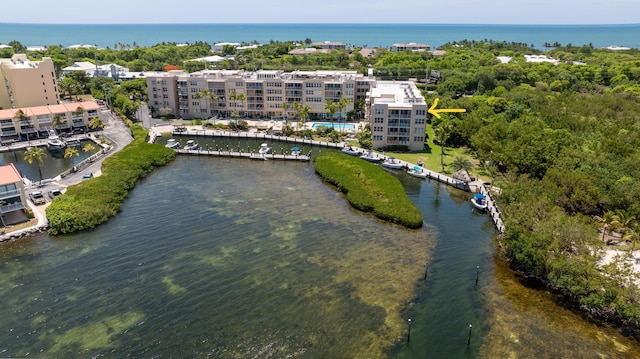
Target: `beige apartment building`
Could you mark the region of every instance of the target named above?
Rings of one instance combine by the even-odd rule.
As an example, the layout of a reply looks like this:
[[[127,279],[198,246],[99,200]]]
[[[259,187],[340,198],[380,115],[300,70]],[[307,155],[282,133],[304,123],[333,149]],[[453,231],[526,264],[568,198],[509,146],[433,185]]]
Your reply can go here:
[[[411,151],[420,151],[424,149],[427,106],[424,98],[414,83],[409,81],[378,81],[369,94],[366,103],[366,115],[369,120],[372,132],[372,145],[374,149],[382,150],[391,146],[405,146]]]
[[[64,103],[54,105],[4,109],[0,110],[0,142],[4,144],[16,141],[27,140],[31,140],[41,138],[48,138],[50,130],[54,130],[59,134],[70,134],[76,132],[87,132],[89,124],[93,118],[100,117],[99,106],[95,101],[87,101],[85,102]]]
[[[270,119],[295,118],[297,113],[293,107],[294,103],[310,106],[310,118],[328,119],[329,115],[325,109],[326,103],[344,98],[349,100],[348,105],[339,114],[335,112],[334,117],[345,118],[345,114],[354,110],[358,101],[365,101],[366,95],[376,80],[371,76],[365,76],[354,71],[334,71],[330,70],[285,72],[280,70],[263,70],[255,71],[233,70],[207,70],[193,73],[178,71],[150,74],[147,78],[149,103],[154,115],[171,114],[179,118],[192,119],[196,118],[205,119],[218,116],[228,118],[236,110],[242,118],[266,118]]]
[[[14,54],[11,59],[0,59],[0,109],[21,108],[46,105],[53,105],[59,102],[59,94],[56,80],[54,64],[50,57],[45,57],[40,61],[32,61],[28,60],[25,54]]]

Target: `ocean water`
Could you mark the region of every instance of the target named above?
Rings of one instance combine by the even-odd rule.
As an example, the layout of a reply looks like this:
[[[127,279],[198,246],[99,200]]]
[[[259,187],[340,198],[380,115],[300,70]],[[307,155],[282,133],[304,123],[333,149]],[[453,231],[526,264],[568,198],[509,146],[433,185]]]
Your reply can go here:
[[[209,43],[226,42],[249,42],[267,43],[271,41],[304,41],[307,37],[313,41],[336,41],[355,46],[388,47],[395,43],[426,43],[435,48],[448,42],[464,40],[480,40],[489,39],[497,41],[520,42],[542,49],[545,42],[551,43],[570,44],[577,46],[591,44],[596,47],[606,47],[611,45],[640,48],[640,24],[610,25],[476,25],[454,24],[116,24],[112,25],[64,24],[24,24],[0,23],[0,43],[4,44],[16,40],[27,46],[35,46],[87,44],[113,48],[115,44],[150,46],[163,42],[190,43],[201,41]]]

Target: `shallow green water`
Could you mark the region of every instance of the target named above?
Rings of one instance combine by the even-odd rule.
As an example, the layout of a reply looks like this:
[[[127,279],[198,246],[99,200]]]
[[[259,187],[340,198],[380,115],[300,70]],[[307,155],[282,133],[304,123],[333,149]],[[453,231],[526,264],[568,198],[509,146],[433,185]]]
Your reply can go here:
[[[604,357],[633,357],[633,345],[610,333],[601,341],[602,330],[583,335],[585,322],[573,321],[576,330],[570,334],[553,320],[567,313],[548,311],[554,302],[543,295],[522,305],[521,298],[537,295],[508,276],[509,271],[494,264],[492,241],[493,230],[487,218],[472,211],[466,194],[434,183],[398,174],[410,197],[424,211],[426,226],[423,230],[409,231],[382,223],[349,208],[342,196],[316,178],[311,163],[236,160],[220,158],[180,157],[173,163],[156,171],[139,183],[124,205],[122,213],[92,232],[52,238],[45,234],[0,245],[0,357],[88,357],[307,358],[593,357],[593,353],[604,353]],[[559,356],[538,343],[564,340],[571,350]],[[407,319],[412,317],[411,340],[407,343]],[[474,323],[472,336],[468,346],[468,323]],[[425,264],[429,262],[427,281],[423,280]],[[480,268],[476,286],[476,265]]]

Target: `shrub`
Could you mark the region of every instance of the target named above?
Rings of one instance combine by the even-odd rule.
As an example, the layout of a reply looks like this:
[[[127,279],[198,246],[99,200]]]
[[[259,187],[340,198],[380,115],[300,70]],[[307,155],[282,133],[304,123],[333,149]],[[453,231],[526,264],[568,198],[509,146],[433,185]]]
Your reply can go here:
[[[348,156],[341,153],[327,152],[318,156],[315,161],[315,171],[327,182],[337,187],[339,191],[346,193],[347,199],[351,206],[365,212],[371,212],[379,219],[399,224],[412,229],[419,228],[423,225],[423,216],[417,207],[408,198],[401,183],[394,177],[379,167],[355,157]]]
[[[59,197],[48,207],[46,211],[50,226],[49,233],[55,235],[75,232],[90,229],[116,215],[119,211],[122,203],[138,180],[146,176],[156,167],[161,166],[173,160],[176,155],[174,151],[163,146],[145,142],[147,131],[138,126],[133,126],[134,141],[119,152],[104,160],[102,167],[102,175],[69,187],[64,195]]]

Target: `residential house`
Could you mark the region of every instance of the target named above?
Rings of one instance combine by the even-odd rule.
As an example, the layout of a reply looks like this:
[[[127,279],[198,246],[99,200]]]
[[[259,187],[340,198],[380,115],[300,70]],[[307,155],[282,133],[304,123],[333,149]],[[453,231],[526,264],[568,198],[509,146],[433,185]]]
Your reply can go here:
[[[2,224],[6,225],[18,223],[28,220],[28,213],[26,203],[27,203],[26,196],[24,192],[24,185],[21,176],[12,162],[8,165],[0,166],[0,213]]]

